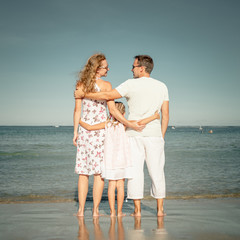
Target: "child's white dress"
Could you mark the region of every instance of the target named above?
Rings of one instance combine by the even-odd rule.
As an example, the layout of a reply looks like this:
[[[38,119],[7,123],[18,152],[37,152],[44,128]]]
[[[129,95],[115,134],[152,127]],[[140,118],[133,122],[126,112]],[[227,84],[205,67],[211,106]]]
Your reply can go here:
[[[123,124],[118,122],[110,121],[106,123],[105,129],[104,152],[104,156],[102,168],[102,177],[109,180],[116,180],[128,178],[132,178],[133,174],[133,165],[131,161],[129,141],[124,128]]]

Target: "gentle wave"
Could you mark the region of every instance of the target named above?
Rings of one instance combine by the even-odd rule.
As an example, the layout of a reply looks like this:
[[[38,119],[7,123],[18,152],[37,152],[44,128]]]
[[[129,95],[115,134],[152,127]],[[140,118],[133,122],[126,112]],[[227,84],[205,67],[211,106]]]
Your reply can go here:
[[[0,156],[39,156],[39,155],[38,153],[28,152],[0,152]]]
[[[78,202],[77,198],[68,198],[59,196],[49,195],[38,195],[30,194],[30,195],[14,197],[10,197],[0,198],[0,204],[22,203],[51,203],[70,202]],[[238,198],[240,197],[240,193],[233,193],[229,194],[213,194],[199,195],[171,196],[167,196],[166,199],[169,200],[181,200],[202,199],[206,199],[227,198]],[[150,195],[144,197],[144,200],[156,200],[150,196]],[[102,202],[108,201],[107,195],[102,197]],[[91,202],[93,198],[87,198],[87,201]]]
[[[169,200],[180,199],[186,200],[189,199],[208,199],[225,198],[238,198],[240,197],[240,193],[232,193],[228,194],[211,194],[197,195],[193,195],[177,196],[168,196],[165,198]],[[148,197],[144,197],[144,199],[152,199],[152,197],[150,196],[146,196]]]

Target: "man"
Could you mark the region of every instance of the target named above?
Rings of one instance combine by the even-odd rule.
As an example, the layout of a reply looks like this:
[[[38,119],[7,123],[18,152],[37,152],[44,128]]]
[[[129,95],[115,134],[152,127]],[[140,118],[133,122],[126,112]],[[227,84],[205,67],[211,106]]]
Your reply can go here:
[[[163,208],[163,200],[165,197],[165,183],[164,166],[165,162],[164,147],[164,137],[167,129],[169,118],[169,105],[168,90],[165,84],[150,77],[154,65],[151,57],[146,55],[137,55],[132,66],[133,78],[126,81],[119,86],[117,88],[107,92],[91,93],[85,95],[86,98],[111,100],[123,97],[127,99],[129,110],[129,120],[136,120],[146,118],[153,114],[157,110],[161,111],[161,124],[159,120],[155,120],[150,123],[140,132],[128,128],[127,131],[129,138],[131,150],[131,154],[135,169],[133,179],[128,180],[128,198],[133,199],[135,207],[134,213],[130,214],[133,216],[141,216],[141,199],[143,198],[144,182],[144,174],[143,169],[145,159],[152,182],[151,191],[151,196],[157,200],[157,216],[164,216],[165,214]],[[84,96],[81,90],[75,90],[75,98],[80,98]],[[119,120],[117,116],[113,116]]]

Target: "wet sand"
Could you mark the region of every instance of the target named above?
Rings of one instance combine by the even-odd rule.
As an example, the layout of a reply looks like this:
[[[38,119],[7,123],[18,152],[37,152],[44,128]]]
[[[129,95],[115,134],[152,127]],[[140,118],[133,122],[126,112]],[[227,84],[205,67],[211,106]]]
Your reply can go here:
[[[240,232],[239,228],[240,222],[240,198],[227,198],[223,199],[203,199],[181,200],[165,200],[165,209],[167,216],[160,218],[156,217],[155,200],[142,200],[142,218],[136,218],[128,216],[121,218],[112,218],[108,217],[109,213],[108,201],[100,204],[101,213],[107,215],[102,217],[93,219],[91,215],[91,210],[92,202],[87,202],[85,216],[84,218],[78,218],[72,215],[77,211],[77,203],[73,202],[59,203],[52,203],[0,204],[0,239],[15,239],[34,240],[47,239],[51,240],[64,239],[132,239],[136,240],[149,239],[240,239]],[[124,212],[129,215],[133,210],[133,204],[130,199],[124,206]]]

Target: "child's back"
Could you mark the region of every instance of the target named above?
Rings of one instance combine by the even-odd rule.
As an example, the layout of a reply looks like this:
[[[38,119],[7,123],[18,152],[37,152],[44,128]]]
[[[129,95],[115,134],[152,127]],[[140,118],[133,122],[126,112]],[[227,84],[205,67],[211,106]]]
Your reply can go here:
[[[132,166],[133,166],[131,161],[129,144],[127,134],[126,136],[125,127],[121,123],[112,120],[106,123],[105,131],[104,152],[104,157],[102,173],[102,177],[108,179],[113,180],[129,178],[132,178]]]

